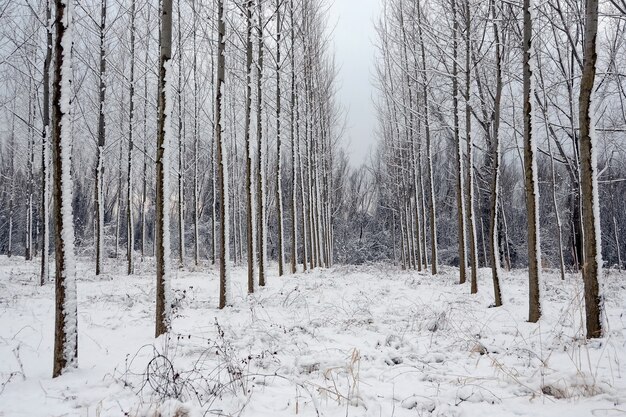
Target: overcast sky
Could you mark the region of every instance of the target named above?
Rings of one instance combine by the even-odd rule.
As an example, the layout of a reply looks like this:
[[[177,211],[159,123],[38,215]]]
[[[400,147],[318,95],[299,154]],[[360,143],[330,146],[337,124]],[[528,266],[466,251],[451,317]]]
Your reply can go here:
[[[376,37],[374,22],[380,11],[380,0],[330,0],[332,3],[330,11],[330,28],[334,28],[333,35],[334,50],[339,71],[338,79],[339,83],[339,97],[347,112],[347,123],[344,139],[344,145],[350,156],[351,161],[354,166],[358,166],[367,161],[370,152],[375,146],[376,115],[372,98],[376,93],[372,85],[372,81],[374,74],[374,44]]]

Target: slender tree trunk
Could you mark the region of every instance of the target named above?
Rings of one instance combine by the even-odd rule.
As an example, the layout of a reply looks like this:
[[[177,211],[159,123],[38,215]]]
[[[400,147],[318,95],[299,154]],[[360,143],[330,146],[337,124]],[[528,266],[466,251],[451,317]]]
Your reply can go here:
[[[281,14],[281,0],[276,0],[276,96],[276,123],[277,135],[276,144],[277,148],[276,165],[276,175],[275,194],[278,219],[278,258],[279,276],[284,275],[284,242],[283,219],[282,173],[282,160],[281,115],[281,33],[282,29]]]
[[[474,204],[474,181],[473,144],[471,114],[471,39],[470,35],[471,31],[471,12],[469,0],[466,0],[465,5],[465,107],[465,119],[467,150],[467,185],[466,196],[467,220],[469,244],[469,261],[471,269],[471,293],[474,294],[478,292],[478,254],[476,234],[475,209]]]
[[[177,88],[178,110],[178,150],[179,152],[178,159],[178,231],[179,243],[178,247],[179,263],[180,268],[184,266],[185,250],[185,221],[184,212],[185,208],[184,195],[184,146],[183,123],[184,111],[183,107],[182,74],[183,70],[182,63],[182,57],[183,53],[182,46],[182,29],[180,9],[180,0],[177,0],[178,27],[178,84]]]
[[[41,192],[41,218],[43,231],[41,236],[42,242],[41,268],[40,271],[40,285],[44,285],[49,277],[49,267],[48,263],[49,253],[49,220],[50,216],[49,209],[49,154],[48,150],[49,146],[48,142],[50,133],[50,71],[53,49],[52,28],[52,24],[50,0],[46,0],[46,50],[43,69],[43,86],[42,109],[42,126],[41,179],[42,183]]]
[[[602,318],[603,310],[603,300],[599,286],[599,279],[602,273],[602,265],[599,202],[599,192],[597,174],[597,146],[594,129],[594,110],[591,105],[595,79],[597,55],[596,50],[596,43],[598,24],[598,0],[585,0],[585,26],[583,54],[583,68],[580,86],[579,107],[580,147],[580,162],[582,211],[584,235],[584,255],[583,274],[585,301],[587,338],[598,338],[603,336]]]
[[[253,56],[252,29],[253,0],[247,0],[246,5],[246,18],[247,22],[246,39],[246,69],[247,79],[245,92],[246,102],[244,133],[245,137],[246,151],[246,216],[247,242],[248,291],[248,293],[253,293],[255,289],[256,236],[255,229],[255,209],[253,179],[253,153],[251,135],[252,84],[253,80],[252,68]]]
[[[420,6],[420,1],[418,1],[418,36],[420,45],[422,62],[422,80],[423,86],[424,114],[424,118],[426,145],[427,173],[429,181],[430,224],[431,226],[430,232],[431,242],[431,274],[436,275],[438,271],[437,229],[436,214],[436,203],[434,185],[431,136],[429,114],[429,100],[427,78],[426,74],[427,70],[426,63],[425,47],[422,32],[422,25],[421,20],[422,14]]]
[[[539,198],[537,162],[536,155],[537,149],[532,130],[533,114],[533,107],[532,102],[534,85],[531,64],[533,50],[532,41],[532,16],[534,4],[531,0],[523,0],[523,78],[524,112],[524,162],[526,201],[528,232],[529,294],[529,322],[537,322],[541,316],[540,290],[539,285],[541,260],[539,214],[538,206]]]
[[[215,114],[215,118],[216,160],[218,168],[219,198],[220,196],[220,277],[219,300],[219,308],[222,309],[226,306],[228,294],[227,284],[229,284],[228,280],[229,256],[229,234],[228,213],[229,207],[228,196],[228,177],[226,151],[222,137],[222,95],[224,87],[225,77],[225,59],[226,27],[224,13],[224,0],[218,0],[218,17],[217,21],[218,29],[217,74],[216,81]]]
[[[198,53],[197,44],[197,21],[198,13],[196,9],[196,1],[192,0],[193,17],[192,30],[193,54],[193,61],[192,68],[194,92],[193,97],[194,102],[193,107],[194,116],[193,121],[193,146],[194,158],[193,167],[194,171],[193,176],[193,211],[194,233],[194,265],[199,266],[199,197],[198,166],[199,144],[199,113],[198,98],[199,90],[197,76],[197,57]]]
[[[156,216],[155,239],[156,274],[156,316],[155,337],[169,332],[171,311],[170,300],[170,258],[169,177],[170,173],[169,164],[169,156],[171,143],[172,129],[171,121],[173,104],[171,96],[171,87],[172,76],[171,72],[172,36],[172,0],[162,0],[161,15],[158,94],[158,124],[156,154]]]
[[[295,52],[295,39],[294,12],[294,1],[290,0],[291,50],[290,49],[291,72],[291,86],[290,109],[290,126],[291,148],[292,177],[291,214],[292,219],[291,226],[291,271],[293,275],[297,272],[298,254],[297,199],[297,144],[298,138],[295,134],[296,98],[296,75]]]
[[[144,77],[144,90],[143,135],[143,156],[142,179],[142,186],[141,209],[140,215],[141,217],[141,256],[143,261],[146,250],[147,227],[148,195],[147,197],[148,167],[148,158],[147,145],[148,141],[147,134],[147,122],[148,100],[148,70]],[[144,65],[147,69],[149,64],[150,36],[146,36],[146,48],[144,60]],[[148,21],[150,21],[150,8],[148,8]]]
[[[106,81],[106,61],[105,38],[107,6],[107,0],[101,0],[100,43],[99,92],[98,136],[95,190],[96,240],[96,263],[95,267],[97,276],[103,272],[104,240],[104,154],[104,149],[106,141]]]
[[[34,133],[33,124],[35,115],[34,114],[34,105],[35,99],[31,81],[29,83],[29,99],[28,106],[29,110],[28,115],[28,136],[27,181],[26,217],[25,250],[25,260],[28,261],[32,260],[33,254],[33,204],[34,182]]]
[[[466,243],[465,206],[464,193],[465,189],[464,180],[464,175],[463,152],[460,134],[459,119],[459,97],[458,74],[458,34],[459,28],[457,6],[457,0],[452,0],[453,26],[453,65],[452,74],[453,106],[454,132],[457,155],[457,214],[458,226],[459,246],[460,284],[465,283],[467,278]]]
[[[127,274],[130,275],[134,273],[134,261],[133,257],[134,245],[134,223],[132,197],[133,197],[133,159],[134,137],[135,111],[135,39],[135,30],[136,0],[132,0],[131,5],[130,48],[131,48],[129,84],[130,82],[129,101],[129,131],[128,152],[126,209],[127,213]]]
[[[51,131],[53,162],[53,186],[55,233],[55,325],[53,377],[58,377],[67,370],[77,366],[78,345],[76,275],[74,255],[74,235],[72,205],[71,150],[72,145],[70,112],[72,103],[71,76],[71,30],[72,26],[71,5],[69,0],[55,0],[56,34],[54,45],[54,77],[52,89],[52,127]]]
[[[13,227],[14,222],[15,190],[15,149],[16,145],[15,138],[15,106],[13,106],[11,122],[10,149],[10,182],[9,205],[8,228],[8,246],[7,255],[10,259],[12,255]]]
[[[115,258],[117,259],[119,255],[120,237],[121,222],[122,210],[122,200],[123,192],[122,194],[123,184],[123,146],[122,141],[120,141],[118,162],[119,160],[118,169],[118,177],[117,198],[117,202],[115,236]],[[124,124],[124,117],[121,118],[120,132],[123,132]],[[120,108],[123,108],[123,103],[121,103]]]
[[[501,145],[499,135],[500,113],[500,106],[502,91],[501,49],[499,28],[497,21],[495,0],[490,0],[490,6],[492,14],[494,37],[496,52],[496,90],[494,102],[494,117],[493,126],[492,145],[494,161],[493,168],[493,177],[491,188],[490,235],[490,243],[492,275],[494,291],[495,307],[502,306],[502,300],[500,286],[500,260],[498,238],[498,215],[499,189],[501,154]]]
[[[264,26],[262,0],[257,0],[257,22],[258,26],[257,31],[257,54],[257,100],[256,104],[257,118],[257,149],[258,153],[257,158],[257,199],[259,206],[257,219],[259,247],[259,286],[265,286],[266,276],[266,244],[265,215],[266,206],[264,164],[265,160],[263,141],[262,110],[263,103],[262,98],[263,94],[262,87],[264,56],[263,28]]]

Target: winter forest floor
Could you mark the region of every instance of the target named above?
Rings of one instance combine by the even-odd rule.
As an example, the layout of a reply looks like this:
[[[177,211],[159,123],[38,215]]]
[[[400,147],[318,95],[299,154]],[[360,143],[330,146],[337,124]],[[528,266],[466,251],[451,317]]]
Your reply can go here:
[[[151,263],[139,264],[137,276],[125,277],[123,264],[107,263],[108,274],[95,279],[91,263],[79,262],[79,369],[56,379],[51,378],[54,316],[53,285],[37,286],[38,263],[0,256],[0,416],[176,416],[229,415],[255,417],[297,416],[622,416],[626,415],[626,275],[607,270],[603,279],[609,328],[605,339],[588,342],[583,339],[582,280],[572,275],[563,283],[555,272],[543,274],[543,317],[539,324],[527,324],[527,281],[525,271],[506,273],[502,282],[505,307],[488,308],[493,296],[489,271],[480,270],[480,294],[471,297],[468,285],[457,285],[458,270],[445,267],[439,276],[403,271],[388,265],[341,267],[284,277],[270,276],[267,287],[247,297],[244,268],[233,270],[233,305],[220,312],[217,308],[217,271],[212,268],[179,271],[172,284],[176,299],[176,313],[169,339],[154,339],[154,281]]]

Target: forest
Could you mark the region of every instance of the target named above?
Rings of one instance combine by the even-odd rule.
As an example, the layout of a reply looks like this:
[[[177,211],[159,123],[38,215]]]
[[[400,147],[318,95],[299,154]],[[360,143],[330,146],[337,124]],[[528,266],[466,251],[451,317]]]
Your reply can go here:
[[[0,416],[342,416],[532,416],[543,415],[618,416],[626,413],[626,209],[626,8],[626,0],[382,0],[372,22],[373,90],[376,146],[365,163],[354,164],[349,152],[366,138],[345,139],[351,111],[344,105],[334,40],[333,0],[0,0]]]

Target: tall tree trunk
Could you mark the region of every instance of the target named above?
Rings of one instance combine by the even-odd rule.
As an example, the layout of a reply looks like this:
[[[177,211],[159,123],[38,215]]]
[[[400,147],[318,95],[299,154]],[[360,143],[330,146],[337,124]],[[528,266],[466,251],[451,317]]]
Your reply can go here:
[[[35,117],[34,111],[35,105],[34,89],[32,87],[32,82],[29,82],[29,99],[28,106],[29,110],[28,119],[28,142],[27,177],[26,221],[25,248],[25,260],[31,261],[34,253],[33,246],[33,205],[34,183],[34,133],[33,124]]]
[[[264,25],[263,20],[263,11],[262,0],[257,0],[257,22],[258,26],[257,31],[257,55],[257,100],[256,104],[257,118],[257,149],[258,153],[257,158],[257,200],[259,205],[257,218],[259,247],[259,286],[265,286],[266,276],[266,242],[265,215],[266,206],[264,164],[265,162],[263,142],[262,109],[262,88],[264,51],[263,32]]]
[[[465,283],[467,275],[466,246],[465,204],[464,195],[465,188],[464,183],[464,171],[462,142],[461,142],[459,122],[459,100],[458,71],[458,34],[459,28],[457,6],[457,0],[452,0],[453,26],[453,58],[452,81],[453,106],[454,132],[457,155],[457,214],[458,226],[459,246],[460,284]]]
[[[585,0],[585,26],[583,56],[583,68],[580,86],[579,107],[581,186],[582,210],[584,237],[584,255],[583,274],[585,301],[587,338],[598,338],[603,336],[602,320],[603,308],[603,300],[599,287],[599,281],[602,271],[602,263],[600,231],[599,194],[597,174],[597,155],[593,109],[591,104],[596,72],[596,64],[597,58],[596,43],[598,24],[598,0]]]
[[[532,101],[533,97],[534,83],[531,64],[533,50],[532,41],[532,16],[534,4],[531,0],[523,0],[523,85],[524,107],[524,161],[528,242],[529,288],[529,322],[536,323],[541,316],[540,290],[539,285],[541,260],[539,214],[538,206],[539,200],[537,161],[536,153],[537,147],[532,131],[533,107]]]
[[[467,220],[469,244],[469,260],[471,272],[471,293],[474,294],[478,292],[478,256],[474,200],[474,171],[473,144],[471,114],[471,35],[471,12],[469,0],[465,0],[465,5],[465,108],[465,119],[467,150],[467,185],[466,196]]]
[[[295,39],[294,12],[294,1],[290,0],[290,22],[291,48],[290,52],[291,70],[290,124],[291,148],[292,179],[291,212],[292,219],[291,226],[291,271],[293,275],[297,272],[298,256],[297,199],[297,144],[298,138],[295,134],[296,96]]]
[[[198,13],[195,0],[192,0],[193,17],[192,30],[193,56],[193,61],[192,68],[194,92],[193,93],[193,110],[194,114],[193,119],[193,147],[194,157],[193,167],[194,171],[193,176],[193,214],[194,236],[194,265],[199,266],[199,188],[198,173],[199,137],[199,113],[198,98],[199,90],[197,76],[197,57],[198,53],[197,44],[197,21]]]
[[[178,231],[179,243],[178,247],[179,263],[180,268],[184,266],[185,250],[185,226],[184,211],[185,207],[184,196],[184,148],[183,121],[184,112],[182,100],[183,93],[182,88],[182,56],[183,52],[182,47],[182,30],[180,8],[180,0],[177,0],[178,27],[178,83],[177,88],[178,110],[178,149],[179,153],[178,158]]]
[[[162,0],[161,15],[158,94],[158,108],[157,112],[158,124],[156,154],[156,215],[155,238],[156,273],[156,320],[155,333],[156,337],[168,332],[170,328],[171,305],[170,296],[170,262],[169,173],[169,159],[172,131],[171,121],[173,104],[171,97],[171,85],[172,23],[172,0]]]
[[[99,36],[100,36],[99,90],[98,138],[97,156],[96,169],[95,192],[96,240],[95,238],[96,250],[96,263],[95,267],[97,276],[103,272],[104,242],[104,157],[104,151],[106,139],[106,111],[105,107],[106,93],[106,61],[105,38],[107,6],[107,0],[101,0],[101,15]]]
[[[72,21],[70,0],[55,0],[56,34],[54,45],[54,76],[52,90],[52,120],[51,139],[53,159],[53,186],[55,233],[55,327],[53,373],[53,378],[59,376],[69,369],[77,367],[78,350],[76,275],[74,253],[74,230],[73,226],[71,165],[72,145],[70,112],[72,103],[71,33]]]
[[[222,137],[222,95],[224,87],[225,77],[225,61],[226,27],[224,13],[224,0],[218,0],[218,36],[217,67],[215,109],[215,134],[217,157],[219,191],[220,203],[220,275],[219,298],[219,308],[222,309],[226,306],[228,293],[227,285],[229,284],[228,280],[229,254],[229,233],[228,215],[229,205],[227,161],[225,151],[226,151]]]
[[[133,207],[132,201],[133,193],[133,158],[134,138],[135,104],[134,98],[135,92],[135,30],[136,0],[131,0],[130,48],[131,56],[130,55],[129,97],[129,130],[128,151],[126,208],[127,220],[127,274],[130,275],[134,273],[134,262],[133,258],[134,242],[134,230]]]
[[[501,142],[499,136],[500,114],[500,107],[502,91],[502,64],[500,36],[496,12],[495,0],[490,0],[490,6],[492,14],[494,37],[496,52],[496,91],[494,101],[494,107],[492,143],[492,151],[494,160],[493,167],[493,179],[491,185],[490,232],[490,243],[492,275],[494,292],[494,304],[497,307],[502,305],[502,300],[500,286],[500,259],[498,239],[498,214],[500,169],[501,157]]]
[[[41,179],[42,183],[41,192],[41,218],[43,231],[41,236],[42,242],[42,249],[40,275],[40,285],[44,285],[48,279],[49,273],[49,267],[48,263],[49,255],[49,220],[50,216],[49,197],[49,168],[50,164],[49,157],[50,116],[50,71],[53,49],[52,28],[52,24],[50,0],[46,0],[46,50],[43,69],[43,86],[42,109],[42,125]]]
[[[436,203],[434,185],[431,136],[429,114],[429,96],[428,89],[426,60],[424,39],[422,33],[422,14],[420,4],[418,0],[418,36],[420,45],[422,62],[422,80],[423,86],[424,114],[424,118],[426,145],[427,173],[429,181],[429,189],[430,217],[431,257],[431,274],[436,275],[438,271],[437,226],[436,217]]]
[[[253,293],[255,289],[256,236],[255,229],[255,199],[253,183],[253,153],[251,135],[252,84],[253,80],[252,67],[253,56],[252,28],[253,0],[247,0],[246,5],[246,18],[247,22],[246,39],[246,74],[247,79],[245,91],[246,103],[244,132],[246,148],[246,218],[247,240],[247,257],[248,279],[248,293]]]
[[[283,219],[282,173],[282,169],[281,116],[281,35],[282,28],[281,15],[281,0],[276,0],[276,130],[276,141],[277,152],[276,161],[275,194],[277,210],[278,234],[278,258],[279,276],[284,275],[284,242]]]
[[[146,251],[147,223],[148,198],[147,194],[148,190],[147,186],[148,178],[148,158],[147,145],[148,141],[147,134],[147,123],[148,101],[148,71],[145,72],[144,79],[144,85],[143,132],[143,153],[142,176],[142,190],[140,219],[141,227],[141,256],[143,261]],[[146,36],[146,48],[144,60],[144,64],[147,69],[149,64],[150,36]],[[148,8],[148,21],[150,21],[150,8]]]

